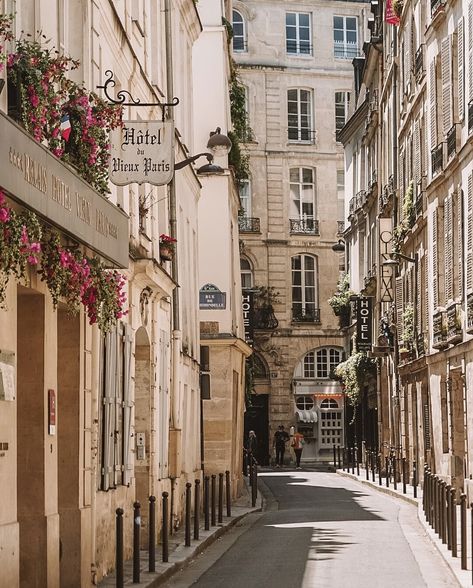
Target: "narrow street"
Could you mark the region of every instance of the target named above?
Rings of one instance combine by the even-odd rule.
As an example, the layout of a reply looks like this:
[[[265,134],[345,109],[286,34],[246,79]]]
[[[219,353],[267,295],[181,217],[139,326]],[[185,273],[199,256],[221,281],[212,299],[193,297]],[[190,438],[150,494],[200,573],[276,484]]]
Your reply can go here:
[[[203,588],[233,587],[256,588],[278,586],[286,588],[327,588],[358,587],[435,588],[459,586],[426,535],[417,519],[416,507],[379,493],[333,473],[283,470],[261,472],[261,479],[266,487],[267,506],[264,512],[249,516],[168,583],[166,587],[181,588],[192,586]]]

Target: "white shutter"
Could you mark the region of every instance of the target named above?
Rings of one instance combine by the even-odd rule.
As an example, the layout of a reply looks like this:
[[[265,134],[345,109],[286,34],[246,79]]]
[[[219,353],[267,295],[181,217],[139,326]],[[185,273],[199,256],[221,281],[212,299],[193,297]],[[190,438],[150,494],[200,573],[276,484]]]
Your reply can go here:
[[[456,206],[457,216],[457,237],[456,241],[457,251],[457,272],[458,279],[456,295],[463,299],[463,290],[464,286],[463,281],[463,268],[464,264],[463,253],[463,192],[461,186],[459,186],[456,194],[457,200]]]
[[[437,214],[439,210],[435,209],[432,216],[432,264],[431,268],[432,288],[433,295],[432,296],[432,311],[435,311],[439,305],[438,278],[438,265],[439,261],[438,256],[438,218]]]
[[[414,124],[414,135],[413,139],[414,147],[413,145],[414,153],[414,179],[417,190],[417,186],[421,181],[421,144],[420,135],[419,120],[416,120]]]
[[[404,43],[405,55],[404,90],[406,94],[410,94],[410,90],[411,70],[412,70],[411,63],[412,51],[411,46],[412,40],[411,36],[412,26],[411,20],[408,21],[405,31],[405,41]]]
[[[451,128],[453,123],[452,114],[452,49],[450,36],[448,36],[441,41],[441,69],[442,91],[442,110],[443,132],[445,136]]]
[[[406,157],[405,150],[403,149],[400,156],[399,171],[399,198],[401,206],[400,206],[398,211],[399,215],[399,221],[402,222],[403,218],[403,207],[402,205],[404,200],[405,192],[404,184],[405,180],[405,165]]]
[[[159,429],[159,446],[158,450],[160,477],[166,477],[168,465],[169,429],[169,418],[170,404],[168,380],[168,367],[169,337],[166,331],[160,329],[159,348],[159,382],[160,408],[158,416],[159,420],[158,431]]]
[[[464,118],[465,109],[464,107],[465,103],[464,80],[464,18],[462,17],[458,20],[457,31],[457,58],[458,68],[457,85],[458,107],[458,117],[460,123]]]
[[[469,101],[473,99],[473,3],[471,0],[468,4],[468,99]]]
[[[436,59],[434,58],[430,64],[429,69],[429,101],[430,123],[430,148],[433,149],[437,146],[437,97],[436,74]]]
[[[473,172],[468,175],[467,202],[467,226],[466,249],[466,283],[467,293],[471,293],[473,290]]]
[[[427,333],[429,326],[429,282],[428,278],[429,260],[428,256],[425,252],[421,261],[422,283],[422,290],[424,294],[423,309],[423,328]]]
[[[414,266],[416,285],[416,299],[415,303],[416,307],[416,327],[418,333],[422,333],[422,307],[423,309],[422,300],[422,267],[420,261]]]
[[[453,301],[453,267],[454,263],[453,252],[453,216],[452,193],[446,196],[444,203],[444,264],[445,286],[445,299],[447,303]]]
[[[129,485],[131,478],[131,474],[133,466],[130,449],[131,437],[131,413],[133,404],[131,396],[131,367],[132,345],[133,330],[131,326],[127,324],[124,327],[124,356],[123,360],[124,364],[123,373],[123,410],[124,414],[123,419],[123,485]]]
[[[395,280],[396,306],[396,323],[398,340],[401,341],[403,334],[403,315],[404,307],[403,284],[403,277],[396,277]]]
[[[105,491],[111,487],[113,478],[114,462],[113,456],[114,452],[115,422],[115,376],[116,344],[116,334],[113,330],[106,334],[104,340],[104,351],[103,355],[104,369],[104,379],[103,384],[104,388],[103,401],[103,441],[102,464],[102,487]]]
[[[114,486],[120,485],[122,478],[122,461],[123,441],[122,437],[123,429],[123,355],[122,328],[122,324],[117,324],[114,331],[115,349],[115,366],[114,389],[115,394],[114,399],[114,436],[113,459],[113,478]]]

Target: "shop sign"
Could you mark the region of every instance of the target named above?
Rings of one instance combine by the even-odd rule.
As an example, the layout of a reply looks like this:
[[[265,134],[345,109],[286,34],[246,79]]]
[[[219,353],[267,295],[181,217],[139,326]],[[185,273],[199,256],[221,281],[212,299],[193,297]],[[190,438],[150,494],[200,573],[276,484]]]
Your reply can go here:
[[[242,290],[242,302],[243,318],[245,334],[245,340],[248,344],[253,345],[254,335],[254,292],[250,290]]]
[[[219,290],[215,285],[211,284],[206,284],[200,289],[199,296],[199,308],[202,309],[220,310],[226,308],[226,293]]]
[[[372,331],[373,309],[373,297],[368,297],[358,296],[356,303],[357,329],[356,330],[356,346],[358,351],[366,351],[371,350],[372,344]]]
[[[52,155],[47,148],[37,142],[18,125],[0,111],[0,160],[3,164],[0,168],[0,188],[6,191],[13,200],[31,209],[67,235],[87,246],[116,267],[128,268],[129,227],[127,215],[106,198],[97,192],[71,168]]]
[[[132,183],[141,184],[145,182],[155,185],[166,185],[171,181],[174,171],[174,148],[173,143],[174,127],[172,122],[142,121],[124,121],[123,126],[111,131],[111,153],[109,174],[111,182],[117,185],[126,185]]]

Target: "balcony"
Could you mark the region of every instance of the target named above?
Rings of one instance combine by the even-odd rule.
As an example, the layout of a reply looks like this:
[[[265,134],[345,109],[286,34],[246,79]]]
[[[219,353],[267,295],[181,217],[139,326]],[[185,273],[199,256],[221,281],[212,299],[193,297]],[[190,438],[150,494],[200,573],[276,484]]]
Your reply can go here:
[[[444,12],[445,8],[445,0],[431,0],[431,16],[432,20],[433,20],[435,16],[441,12]]]
[[[457,151],[457,134],[456,129],[457,125],[455,123],[448,132],[446,137],[447,149],[447,163],[454,156]]]
[[[414,72],[416,79],[420,78],[424,75],[425,71],[424,66],[424,44],[421,44],[415,55],[414,68]]]
[[[423,190],[422,189],[422,182],[421,182],[417,184],[416,189],[416,195],[414,204],[415,206],[415,214],[417,218],[423,215],[425,207],[425,195]]]
[[[363,207],[367,200],[367,193],[365,190],[361,190],[350,200],[349,205],[349,214],[351,215],[355,213],[355,212]]]
[[[260,233],[260,218],[256,218],[240,216],[238,219],[239,229],[239,233]]]
[[[421,357],[425,355],[425,337],[424,333],[417,333],[416,337],[416,341],[417,357]]]
[[[349,59],[351,60],[359,56],[359,51],[357,43],[350,43],[340,42],[334,41],[334,58]]]
[[[443,143],[439,143],[435,148],[431,150],[431,159],[432,175],[432,179],[436,175],[443,170]]]
[[[469,334],[473,333],[473,293],[471,293],[467,295],[466,307],[466,330]]]
[[[447,329],[446,340],[448,344],[455,344],[462,341],[463,337],[461,319],[461,304],[453,304],[447,308],[446,313],[446,319]]]
[[[434,349],[442,350],[448,347],[447,339],[446,316],[445,311],[436,311],[433,316],[433,341],[432,345]]]
[[[296,323],[311,323],[320,324],[320,309],[316,308],[305,308],[298,306],[292,308],[292,321]]]
[[[342,219],[342,221],[338,220],[340,221],[337,221],[337,236],[341,236],[343,233],[345,229],[345,223]]]
[[[304,218],[300,219],[290,219],[290,233],[295,234],[316,235],[316,236],[320,235],[319,226],[319,220],[311,218]]]

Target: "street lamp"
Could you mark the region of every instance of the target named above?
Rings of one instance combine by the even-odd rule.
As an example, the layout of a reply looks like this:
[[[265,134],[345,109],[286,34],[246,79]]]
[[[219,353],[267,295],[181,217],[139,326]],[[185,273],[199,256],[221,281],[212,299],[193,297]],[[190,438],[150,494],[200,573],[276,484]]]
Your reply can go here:
[[[345,242],[341,239],[339,239],[337,243],[336,243],[332,246],[332,250],[337,253],[341,253],[345,252]]]
[[[231,140],[225,135],[221,133],[220,127],[217,127],[215,131],[210,133],[210,137],[207,144],[207,148],[213,153],[203,152],[195,155],[175,164],[174,169],[178,170],[183,168],[201,157],[206,157],[208,162],[196,170],[198,174],[220,174],[224,173],[224,169],[220,166],[213,163],[214,156],[224,156],[228,154],[232,145]]]
[[[216,130],[210,133],[210,137],[207,144],[207,148],[217,157],[228,155],[232,147],[232,143],[228,136],[221,133],[221,128],[217,126]]]

